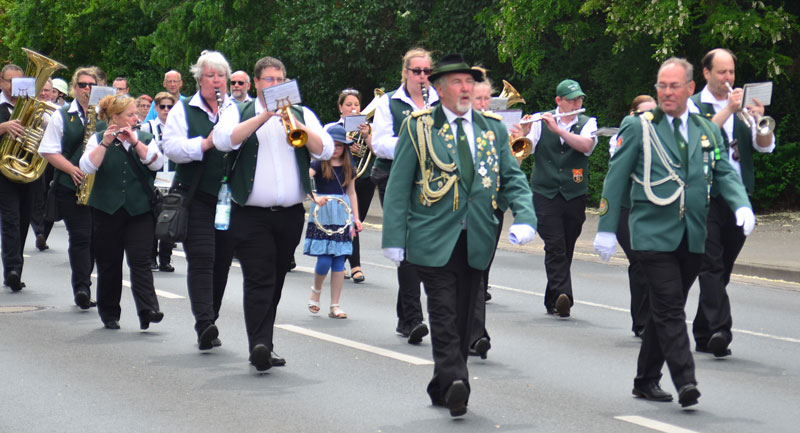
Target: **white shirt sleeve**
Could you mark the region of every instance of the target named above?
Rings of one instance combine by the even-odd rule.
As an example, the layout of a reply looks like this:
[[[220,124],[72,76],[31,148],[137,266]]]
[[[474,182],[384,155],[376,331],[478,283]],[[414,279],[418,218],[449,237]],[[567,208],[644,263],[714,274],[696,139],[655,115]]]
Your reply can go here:
[[[306,126],[320,136],[322,140],[323,148],[322,153],[318,155],[310,152],[312,158],[320,160],[329,160],[332,156],[334,149],[334,145],[332,137],[325,131],[317,117],[310,109],[303,107],[303,114]]]
[[[63,116],[59,110],[58,114],[52,116],[48,124],[38,149],[38,153],[41,155],[48,154],[60,154],[62,150],[63,130],[64,122]]]
[[[98,144],[96,134],[92,134],[92,136],[88,139],[85,150],[79,162],[79,166],[82,172],[86,174],[90,174],[95,173],[99,168],[93,164],[89,158],[89,156],[93,150],[97,148]]]
[[[373,135],[372,145],[373,151],[378,157],[392,160],[394,157],[394,152],[398,138],[394,135],[393,120],[390,109],[390,97],[384,94],[377,105],[372,125]]]
[[[585,153],[587,157],[591,155],[598,142],[598,137],[591,135],[598,129],[597,122],[596,118],[590,117],[582,129],[579,135],[583,137],[592,138],[593,142],[592,150]]]
[[[183,103],[176,103],[174,107],[169,112],[162,136],[164,151],[167,157],[176,163],[188,163],[194,161],[199,161],[203,159],[202,142],[203,138],[199,136],[191,138],[187,137],[188,133],[188,125],[186,121],[186,116]]]
[[[224,110],[214,130],[212,139],[216,148],[223,152],[229,152],[239,148],[242,143],[231,143],[231,136],[235,128],[240,122],[240,116],[239,109],[235,106],[225,110]]]
[[[164,156],[160,150],[158,146],[157,140],[154,136],[147,145],[147,153],[145,159],[139,159],[149,170],[154,171],[158,171],[163,168],[164,162]],[[147,163],[152,160],[154,161],[149,165]],[[137,141],[138,139],[138,133],[137,135]],[[155,156],[155,161],[153,159]]]

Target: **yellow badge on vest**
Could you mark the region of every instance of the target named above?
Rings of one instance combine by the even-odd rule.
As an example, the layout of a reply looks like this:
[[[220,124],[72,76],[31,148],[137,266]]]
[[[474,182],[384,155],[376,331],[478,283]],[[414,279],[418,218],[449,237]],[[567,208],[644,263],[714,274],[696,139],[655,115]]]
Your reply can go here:
[[[602,198],[599,205],[599,215],[605,215],[608,211],[608,202],[606,198]]]
[[[582,168],[580,169],[572,169],[573,177],[573,181],[576,183],[580,183],[584,180],[583,174],[583,170]]]

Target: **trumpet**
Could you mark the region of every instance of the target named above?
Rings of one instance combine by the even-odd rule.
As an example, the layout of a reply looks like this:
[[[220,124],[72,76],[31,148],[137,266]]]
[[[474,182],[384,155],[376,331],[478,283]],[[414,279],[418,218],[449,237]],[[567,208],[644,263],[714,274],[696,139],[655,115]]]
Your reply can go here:
[[[527,118],[521,120],[520,124],[526,124],[541,121],[543,120],[543,113],[534,113]],[[585,108],[582,108],[566,113],[553,114],[553,118],[556,119],[563,117],[567,117],[571,116],[585,112]]]
[[[288,144],[295,148],[303,147],[306,143],[309,135],[302,129],[298,128],[296,118],[291,112],[290,108],[291,104],[288,97],[280,102],[276,111],[280,114],[281,119],[287,138]]]
[[[758,136],[767,136],[772,134],[776,125],[775,119],[770,116],[762,116],[757,113],[752,112],[742,105],[740,109],[736,114],[748,128],[753,128],[754,124]],[[725,82],[725,84],[728,89],[728,98],[732,94],[733,89],[729,82]]]

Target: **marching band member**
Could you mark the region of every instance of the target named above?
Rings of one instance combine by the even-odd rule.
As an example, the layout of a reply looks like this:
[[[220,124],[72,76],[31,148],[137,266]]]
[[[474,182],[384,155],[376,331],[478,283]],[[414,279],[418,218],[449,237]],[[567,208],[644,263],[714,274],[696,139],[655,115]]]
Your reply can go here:
[[[92,212],[89,206],[79,205],[76,201],[76,189],[82,183],[84,176],[79,164],[84,151],[84,141],[86,137],[87,113],[91,91],[98,81],[93,68],[86,67],[75,70],[72,80],[72,91],[74,98],[71,104],[61,108],[52,116],[39,147],[39,152],[55,169],[53,186],[59,215],[63,220],[68,233],[69,246],[68,252],[72,277],[72,286],[75,304],[85,310],[96,304],[91,300],[91,273],[94,263],[92,252]],[[100,127],[91,132],[105,130],[105,125],[99,121]]]
[[[716,357],[723,357],[732,354],[728,348],[733,336],[730,300],[726,289],[737,257],[745,242],[745,237],[737,223],[737,216],[720,195],[716,184],[712,189],[705,251],[699,275],[700,293],[697,312],[693,324],[693,333],[697,351],[711,353]],[[701,114],[708,116],[724,131],[723,137],[729,145],[727,154],[729,163],[738,173],[748,193],[752,195],[755,185],[755,176],[753,160],[754,151],[761,153],[771,153],[775,148],[775,137],[773,133],[757,135],[755,121],[749,126],[734,114],[742,109],[743,89],[728,90],[734,86],[736,58],[731,51],[721,48],[708,52],[701,61],[704,77],[707,83],[703,90],[690,98]],[[756,104],[745,108],[759,116],[764,116],[764,106],[755,99]]]
[[[307,141],[303,147],[294,148],[288,144],[280,113],[267,110],[263,89],[283,83],[286,79],[286,68],[280,60],[265,56],[256,63],[253,76],[256,84],[257,99],[225,111],[213,134],[213,144],[222,152],[239,151],[228,156],[234,160],[230,180],[233,202],[230,222],[232,235],[244,278],[244,313],[250,352],[250,362],[259,373],[274,366],[284,365],[286,361],[274,352],[273,327],[286,273],[302,233],[305,212],[301,201],[312,192],[309,174],[310,157],[320,160],[330,160],[334,148],[332,139],[323,129],[316,115],[306,107],[292,106],[286,109],[297,119],[296,126],[307,135]]]
[[[96,179],[88,203],[93,209],[94,234],[93,238],[98,276],[97,307],[101,319],[107,329],[119,329],[123,254],[127,257],[131,278],[131,285],[141,329],[148,329],[150,324],[160,322],[164,315],[160,310],[153,283],[153,277],[149,267],[149,255],[154,234],[154,218],[152,208],[153,172],[161,169],[164,159],[151,135],[145,132],[137,132],[132,128],[138,121],[134,99],[126,95],[108,95],[99,102],[99,118],[108,122],[108,128],[91,136],[80,160],[80,167],[84,174],[96,173]]]
[[[403,120],[413,112],[424,108],[437,102],[440,96],[429,86],[428,77],[431,72],[431,53],[423,48],[413,48],[403,55],[401,76],[402,82],[399,88],[382,96],[378,104],[373,121],[373,150],[377,158],[370,177],[378,188],[380,202],[383,209],[387,181],[389,176]],[[402,261],[397,271],[399,289],[396,308],[398,319],[396,333],[408,339],[409,344],[419,344],[429,331],[424,321],[420,297],[420,280],[413,265],[406,261]],[[423,88],[428,93],[427,102],[423,96]]]
[[[478,292],[482,290],[482,273],[490,261],[498,227],[493,214],[498,200],[505,199],[514,211],[515,223],[509,230],[515,244],[532,240],[535,234],[536,218],[532,205],[531,193],[524,176],[510,150],[507,130],[498,117],[472,110],[473,84],[484,79],[481,72],[470,68],[458,53],[444,57],[430,76],[442,102],[434,108],[415,111],[402,125],[385,197],[392,206],[385,208],[382,244],[384,255],[398,265],[405,259],[414,264],[425,287],[432,337],[434,373],[427,390],[433,404],[448,407],[451,416],[464,416],[470,391],[466,362],[468,354],[470,326]],[[429,179],[442,179],[440,184],[427,183]]]
[[[370,178],[370,174],[374,161],[374,157],[365,169],[363,174],[355,180],[355,189],[357,200],[359,221],[364,221],[374,195],[375,185]],[[344,126],[344,118],[349,115],[361,113],[361,100],[359,90],[351,89],[345,89],[339,95],[337,105],[341,115],[339,120],[324,125],[324,129],[328,131],[334,125]],[[361,268],[360,255],[360,245],[359,236],[354,236],[352,243],[352,253],[348,258],[350,265],[350,276],[355,283],[362,283],[366,278]],[[369,124],[365,123],[359,126],[359,131],[370,153],[372,150],[372,132]],[[358,143],[353,142],[350,148],[352,153],[359,152]]]
[[[580,114],[564,115],[580,109],[586,96],[576,81],[567,79],[559,83],[556,89],[556,111],[543,113],[542,121],[524,125],[522,132],[533,143],[534,167],[530,185],[533,192],[534,205],[539,223],[539,233],[545,244],[545,266],[547,277],[544,304],[548,314],[569,317],[571,308],[574,303],[570,270],[576,242],[581,232],[584,221],[587,196],[589,158],[598,140],[591,134],[598,129],[595,118]]]
[[[735,171],[726,159],[717,157],[726,148],[719,127],[697,114],[689,114],[687,102],[695,87],[692,65],[684,59],[670,58],[662,64],[657,76],[658,109],[638,116],[628,116],[623,120],[619,134],[618,147],[611,160],[603,188],[598,229],[594,244],[595,251],[606,261],[615,253],[621,206],[628,194],[631,202],[630,215],[631,248],[636,252],[648,281],[651,309],[640,350],[632,395],[654,401],[672,401],[672,395],[660,388],[661,369],[666,361],[682,407],[696,405],[700,395],[695,377],[695,367],[690,348],[684,312],[688,292],[698,274],[705,245],[707,218],[711,184],[716,184],[728,204],[734,209],[746,236],[753,230],[755,219],[746,192]]]
[[[187,284],[198,342],[198,350],[209,350],[220,345],[219,332],[215,322],[218,317],[233,255],[230,231],[215,230],[214,221],[218,193],[225,174],[226,164],[225,154],[215,148],[212,134],[222,112],[235,110],[235,103],[225,93],[231,69],[223,54],[215,51],[204,51],[191,69],[199,89],[191,98],[175,104],[169,112],[163,134],[163,145],[166,157],[177,164],[172,187],[192,202],[189,206],[187,235],[183,243],[187,261]],[[193,184],[197,186],[193,197],[187,198]],[[219,91],[222,105],[218,104],[215,90]]]

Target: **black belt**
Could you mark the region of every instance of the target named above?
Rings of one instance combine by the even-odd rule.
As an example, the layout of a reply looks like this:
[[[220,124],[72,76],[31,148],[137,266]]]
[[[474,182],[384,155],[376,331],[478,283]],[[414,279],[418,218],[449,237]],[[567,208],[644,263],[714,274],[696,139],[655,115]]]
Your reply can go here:
[[[242,208],[256,210],[261,210],[271,212],[279,212],[291,210],[298,208],[303,206],[302,203],[298,203],[298,204],[286,207],[282,206],[254,206],[246,205],[244,206],[233,203],[235,207],[236,206]]]

